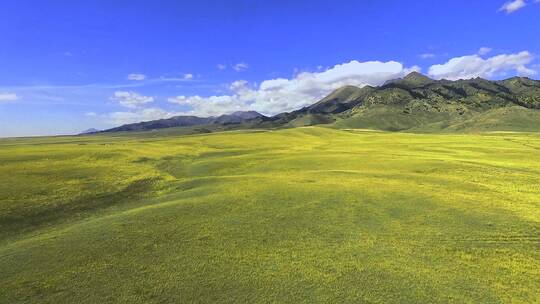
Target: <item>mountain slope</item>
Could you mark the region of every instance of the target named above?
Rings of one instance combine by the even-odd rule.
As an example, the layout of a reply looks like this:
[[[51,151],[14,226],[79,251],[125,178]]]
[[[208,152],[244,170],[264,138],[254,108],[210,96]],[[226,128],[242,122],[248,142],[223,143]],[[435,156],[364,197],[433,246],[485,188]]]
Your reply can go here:
[[[217,124],[221,125],[234,124],[239,124],[256,118],[260,118],[265,116],[254,111],[245,111],[233,112],[235,113],[213,117],[182,116],[177,116],[170,118],[123,125],[121,126],[103,131],[104,132],[138,131],[141,131],[177,127],[185,127]]]
[[[454,81],[444,80],[434,80],[416,72],[414,72],[401,79],[392,80],[379,87],[345,87],[334,92],[316,104],[292,113],[297,121],[303,116],[331,114],[334,126],[342,128],[368,128],[392,131],[470,131],[509,130],[540,131],[540,81],[520,77],[516,77],[501,81],[490,81],[480,78]]]

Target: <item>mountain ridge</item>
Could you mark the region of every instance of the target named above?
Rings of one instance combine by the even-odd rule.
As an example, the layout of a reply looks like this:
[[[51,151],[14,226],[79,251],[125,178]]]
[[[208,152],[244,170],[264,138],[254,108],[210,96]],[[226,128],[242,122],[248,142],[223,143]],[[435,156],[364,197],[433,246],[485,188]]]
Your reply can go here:
[[[237,124],[248,121],[255,118],[265,117],[265,116],[255,111],[237,111],[230,114],[225,114],[218,116],[201,117],[195,116],[176,116],[169,118],[122,125],[117,127],[101,131],[106,133],[111,132],[136,131],[140,131],[179,127],[187,127],[218,124],[224,125],[233,124]]]
[[[455,131],[454,125],[467,125],[467,128],[458,131],[473,131],[496,130],[498,126],[492,123],[493,128],[488,128],[486,124],[481,124],[483,128],[477,129],[475,124],[465,124],[466,121],[485,113],[501,108],[514,107],[514,111],[500,111],[495,113],[515,116],[514,118],[500,117],[501,121],[505,121],[504,130],[514,130],[533,131],[540,131],[540,81],[524,77],[514,77],[504,80],[492,81],[480,78],[461,80],[434,80],[414,71],[403,78],[392,80],[378,87],[366,86],[354,89],[348,87],[347,90],[338,89],[317,103],[281,116],[293,121],[298,121],[301,116],[327,115],[332,119],[332,126],[340,128],[367,128],[391,131]],[[530,123],[526,126],[517,121],[526,115]],[[328,98],[333,96],[339,96],[339,98]],[[491,116],[490,121],[497,120]],[[432,128],[438,124],[437,130]],[[516,120],[513,124],[512,119]]]
[[[488,80],[480,78],[453,80],[434,80],[418,72],[412,72],[404,77],[387,81],[381,87],[366,86],[360,87],[348,85],[337,89],[313,104],[291,112],[287,112],[268,117],[252,111],[246,116],[231,114],[217,117],[202,118],[194,116],[183,116],[122,126],[104,131],[106,132],[144,130],[173,127],[200,126],[225,126],[229,129],[233,128],[273,128],[292,127],[327,124],[340,128],[368,128],[392,131],[432,131],[436,130],[443,131],[459,130],[458,126],[467,126],[463,131],[474,131],[477,126],[482,126],[481,130],[488,129],[487,125],[478,121],[482,117],[490,117],[491,125],[496,129],[496,117],[500,115],[506,129],[512,129],[512,120],[515,119],[516,130],[540,130],[540,81],[524,77],[514,77],[503,80]],[[527,128],[519,120],[529,116]],[[514,107],[513,111],[497,111],[497,109]],[[483,115],[492,111],[492,115]]]

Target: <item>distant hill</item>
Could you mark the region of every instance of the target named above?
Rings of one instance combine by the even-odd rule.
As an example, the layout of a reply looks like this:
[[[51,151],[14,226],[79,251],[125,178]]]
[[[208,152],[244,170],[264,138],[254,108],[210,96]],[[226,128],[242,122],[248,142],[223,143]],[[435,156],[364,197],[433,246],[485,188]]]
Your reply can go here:
[[[403,78],[391,80],[378,87],[367,86],[361,87],[345,86],[336,90],[321,100],[311,105],[295,111],[267,117],[256,112],[238,112],[228,115],[204,118],[192,116],[180,116],[172,118],[126,125],[108,130],[106,132],[125,131],[138,131],[173,127],[206,126],[213,130],[261,128],[283,128],[324,124],[339,128],[366,128],[393,131],[445,132],[506,131],[540,131],[540,81],[522,77],[516,77],[499,81],[491,81],[479,78],[453,81],[447,80],[433,80],[417,72],[413,72]],[[200,128],[205,131],[212,131],[207,128]]]
[[[90,128],[86,130],[81,132],[81,133],[78,134],[82,135],[87,134],[91,134],[100,132],[100,130],[94,128]]]
[[[152,130],[159,129],[177,127],[186,127],[208,125],[221,125],[238,124],[257,118],[261,118],[266,117],[259,113],[254,111],[241,111],[230,114],[213,117],[182,116],[177,116],[166,119],[157,120],[123,125],[119,127],[114,128],[103,131],[104,132],[138,131]]]

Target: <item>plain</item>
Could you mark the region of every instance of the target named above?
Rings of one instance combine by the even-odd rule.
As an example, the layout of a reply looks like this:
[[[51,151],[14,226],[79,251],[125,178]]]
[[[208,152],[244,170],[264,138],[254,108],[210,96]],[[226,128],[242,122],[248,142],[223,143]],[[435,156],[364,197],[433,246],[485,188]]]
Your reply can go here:
[[[174,302],[281,303],[391,303],[502,302],[531,303],[538,300],[540,269],[540,136],[536,133],[419,134],[307,127],[272,131],[254,130],[178,136],[174,129],[140,133],[0,140],[0,303],[170,303]]]

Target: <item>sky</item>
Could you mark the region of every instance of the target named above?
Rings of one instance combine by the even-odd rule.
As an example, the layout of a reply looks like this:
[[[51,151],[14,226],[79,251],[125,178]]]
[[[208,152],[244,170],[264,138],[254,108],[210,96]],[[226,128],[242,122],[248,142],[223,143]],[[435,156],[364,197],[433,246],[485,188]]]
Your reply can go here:
[[[83,1],[61,0],[3,0],[0,6],[0,137],[75,134],[90,128],[105,129],[123,124],[182,115],[213,116],[241,110],[254,110],[266,115],[294,110],[313,103],[343,85],[379,85],[390,79],[402,77],[413,71],[419,71],[435,79],[462,79],[478,77],[500,79],[518,75],[538,79],[540,71],[540,0],[431,1],[425,0],[332,1],[210,0],[187,1],[171,0],[142,1],[132,0]]]

